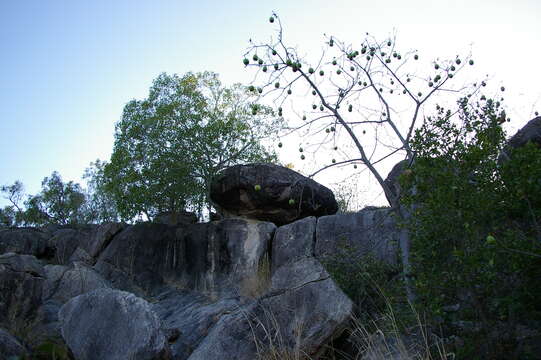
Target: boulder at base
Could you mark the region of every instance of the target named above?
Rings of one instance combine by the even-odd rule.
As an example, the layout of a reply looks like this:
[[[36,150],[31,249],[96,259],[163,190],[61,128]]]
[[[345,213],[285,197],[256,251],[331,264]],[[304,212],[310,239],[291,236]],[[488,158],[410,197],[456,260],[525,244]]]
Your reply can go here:
[[[224,170],[213,179],[210,192],[211,199],[221,210],[224,215],[237,216],[272,222],[280,226],[308,216],[321,216],[335,214],[339,208],[332,191],[324,186],[288,168],[271,164],[248,164],[246,165],[235,165]]]
[[[161,324],[148,301],[126,292],[105,288],[101,288],[72,299],[60,309],[59,314],[63,338],[77,360],[99,359],[106,360],[123,359],[154,360],[170,358],[170,351],[165,337],[161,329]]]
[[[27,354],[26,350],[17,339],[1,328],[0,329],[0,360],[4,360],[24,358]]]

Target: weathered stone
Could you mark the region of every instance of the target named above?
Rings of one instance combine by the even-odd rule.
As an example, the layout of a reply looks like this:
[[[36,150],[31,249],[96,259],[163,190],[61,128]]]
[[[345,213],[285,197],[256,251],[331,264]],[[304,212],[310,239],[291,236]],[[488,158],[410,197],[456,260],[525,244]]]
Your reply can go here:
[[[507,142],[498,159],[500,163],[509,159],[512,155],[512,151],[525,145],[529,142],[531,142],[541,148],[541,115],[529,121],[523,128],[522,128],[515,133]]]
[[[98,227],[92,232],[90,237],[85,239],[85,241],[81,243],[81,247],[92,257],[96,258],[108,245],[114,236],[121,232],[127,225],[123,223],[106,223],[102,224]]]
[[[8,360],[22,358],[28,355],[27,351],[23,345],[14,337],[6,331],[0,327],[0,360]]]
[[[224,215],[238,216],[272,222],[278,225],[283,225],[308,216],[320,216],[334,214],[338,209],[337,203],[331,190],[316,182],[288,168],[270,164],[250,164],[248,165],[235,165],[224,170],[212,181],[210,194],[211,200],[217,204]]]
[[[280,227],[276,231],[272,244],[272,268],[273,274],[276,269],[285,264],[297,261],[303,258],[313,257],[315,253],[316,217],[308,217]]]
[[[539,147],[541,147],[541,116],[538,116],[530,121],[514,135],[508,140],[507,145],[513,148],[518,148],[523,146],[530,142],[534,143]]]
[[[81,262],[91,266],[95,264],[96,259],[91,256],[86,251],[80,247],[77,247],[70,257],[69,259],[69,263],[77,262]]]
[[[391,208],[373,210],[363,210],[357,213],[333,215],[319,218],[317,223],[315,253],[316,257],[323,259],[329,256],[340,257],[344,254],[348,254],[350,259],[351,254],[360,259],[365,256],[370,256],[375,259],[380,260],[392,265],[398,264],[398,251],[399,231]]]
[[[33,255],[39,258],[50,257],[52,252],[48,245],[48,239],[50,238],[50,234],[33,228],[9,228],[0,230],[0,254],[11,252],[19,254]]]
[[[264,267],[269,265],[268,254],[272,237],[276,227],[272,223],[241,219],[225,219],[221,221],[203,224],[197,224],[187,228],[185,235],[185,260],[183,268],[183,282],[190,288],[215,294],[226,292],[231,295],[248,295],[258,289],[247,289],[251,286],[257,285],[257,278],[261,271],[265,271]],[[255,284],[250,284],[253,280]]]
[[[352,303],[335,284],[318,261],[312,258],[303,260],[281,267],[275,276],[285,275],[292,271],[301,270],[302,274],[320,274],[317,279],[310,277],[298,283],[289,287],[270,292],[252,305],[244,307],[230,314],[223,315],[207,336],[189,358],[191,360],[199,360],[212,358],[213,354],[220,354],[223,358],[252,360],[264,355],[274,347],[278,350],[290,353],[296,349],[300,353],[315,356],[321,352],[326,344],[341,333],[346,326],[352,311]],[[276,284],[284,282],[276,280]]]
[[[155,298],[155,303],[152,305],[154,310],[162,320],[164,328],[168,336],[173,358],[177,360],[183,360],[187,359],[193,351],[205,337],[214,324],[218,321],[223,314],[228,313],[238,308],[241,303],[239,298],[230,298],[212,299],[202,293],[186,290],[169,289]]]
[[[50,244],[55,250],[55,262],[58,264],[68,264],[70,258],[80,243],[90,236],[90,231],[86,229],[81,229],[63,228],[65,229],[60,229],[55,232],[53,237],[50,240]]]
[[[182,211],[180,212],[163,212],[157,215],[154,219],[155,223],[165,224],[171,226],[179,226],[192,224],[197,223],[198,219],[195,213],[186,211]]]
[[[405,169],[406,170],[409,165],[409,160],[402,160],[393,166],[387,177],[384,182],[389,188],[392,194],[392,199],[387,193],[386,196],[388,201],[391,205],[401,194],[401,187],[399,182],[399,178]]]
[[[32,255],[23,255],[12,253],[0,254],[0,325],[10,329],[28,325],[35,316],[37,310],[41,303],[42,289],[44,281],[44,270],[41,262]]]
[[[169,348],[159,320],[148,302],[129,293],[117,290],[102,288],[76,297],[67,302],[59,311],[59,315],[63,338],[77,360],[102,359],[106,360],[125,359],[136,359],[140,360],[151,359],[166,359],[170,358]]]
[[[164,278],[168,276],[174,276],[180,268],[181,260],[180,254],[182,239],[177,238],[175,228],[162,224],[143,223],[128,227],[113,237],[110,243],[100,254],[94,268],[103,276],[112,282],[114,286],[127,290],[132,290],[126,287],[127,283],[132,281],[144,290],[149,290],[163,284]]]
[[[49,265],[45,266],[46,279],[43,290],[43,301],[52,300],[60,303],[64,303],[74,297],[99,288],[111,288],[110,283],[101,276],[94,270],[80,263],[74,263],[70,266],[54,265]]]
[[[281,252],[279,261],[274,263],[270,290],[256,301],[220,318],[209,334],[192,354],[189,360],[201,360],[209,358],[218,353],[224,358],[245,360],[258,358],[273,350],[283,351],[282,355],[286,358],[286,351],[290,354],[295,351],[299,353],[317,357],[328,342],[340,335],[346,326],[351,315],[352,303],[334,282],[319,261],[309,254],[313,248],[315,225],[315,218],[311,218],[298,221],[277,230],[277,235],[281,240],[277,248]],[[300,240],[300,245],[293,248],[289,257],[281,248],[290,242],[290,235],[299,234],[302,227],[307,230]]]

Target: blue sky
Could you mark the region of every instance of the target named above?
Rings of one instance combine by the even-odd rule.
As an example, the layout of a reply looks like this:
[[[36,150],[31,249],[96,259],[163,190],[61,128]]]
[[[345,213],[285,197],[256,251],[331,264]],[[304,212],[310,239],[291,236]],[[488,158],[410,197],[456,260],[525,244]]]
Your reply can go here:
[[[538,63],[541,58],[541,25],[537,18],[541,11],[541,2],[535,0],[403,1],[394,0],[384,1],[213,1],[65,0],[0,0],[0,184],[10,184],[19,178],[25,185],[28,193],[38,192],[42,178],[57,169],[65,180],[79,181],[84,169],[95,159],[107,160],[112,150],[114,125],[120,116],[124,105],[131,99],[145,97],[153,79],[161,72],[178,73],[209,70],[219,73],[224,83],[247,82],[252,78],[244,71],[241,61],[249,39],[267,40],[273,31],[267,20],[272,11],[279,12],[289,41],[305,51],[320,51],[324,32],[351,42],[358,41],[367,30],[381,38],[396,31],[402,48],[414,48],[429,56],[453,56],[457,53],[472,50],[479,71],[490,75],[507,87],[507,102],[514,120],[510,130],[518,128],[531,118],[535,109],[541,111],[541,74]]]

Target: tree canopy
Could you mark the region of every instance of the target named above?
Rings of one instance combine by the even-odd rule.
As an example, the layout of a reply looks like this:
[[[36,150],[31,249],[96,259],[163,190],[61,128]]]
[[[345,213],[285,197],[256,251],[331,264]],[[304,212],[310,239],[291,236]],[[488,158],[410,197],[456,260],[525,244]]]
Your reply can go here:
[[[42,183],[42,188],[41,192],[33,196],[29,196],[25,203],[26,209],[24,212],[24,222],[28,224],[40,225],[49,224],[70,224],[85,223],[89,221],[84,217],[83,205],[85,202],[85,196],[80,185],[71,181],[64,183],[59,173],[55,171],[49,177],[45,177]]]
[[[222,169],[237,163],[276,160],[275,155],[265,149],[262,141],[275,133],[280,119],[275,117],[271,109],[254,103],[254,97],[242,86],[238,84],[228,87],[223,86],[214,72],[188,73],[182,76],[162,73],[155,79],[146,99],[130,101],[125,107],[120,121],[116,124],[114,150],[110,162],[104,166],[105,188],[113,197],[122,218],[127,220],[142,215],[151,218],[163,211],[177,212],[188,208],[201,214],[204,208],[211,208],[207,192],[212,176]]]

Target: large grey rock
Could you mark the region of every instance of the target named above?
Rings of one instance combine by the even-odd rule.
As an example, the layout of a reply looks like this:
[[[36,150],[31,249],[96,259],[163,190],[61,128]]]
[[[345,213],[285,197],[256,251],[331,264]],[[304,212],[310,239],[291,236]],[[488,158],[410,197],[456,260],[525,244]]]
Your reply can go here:
[[[341,334],[350,319],[353,303],[337,286],[317,259],[309,255],[310,251],[303,246],[291,248],[291,253],[288,257],[283,251],[280,256],[281,260],[273,264],[271,287],[267,293],[249,305],[243,306],[231,313],[222,316],[207,336],[188,359],[199,360],[212,358],[213,354],[220,354],[223,358],[244,360],[255,359],[275,349],[291,353],[295,352],[316,357],[321,353],[327,343]],[[289,234],[300,234],[299,229],[304,227],[306,231],[301,241],[309,249],[313,249],[315,225],[315,218],[308,218],[286,226],[277,230],[277,237],[287,242]]]
[[[112,282],[113,286],[124,290],[133,291],[132,283],[146,291],[162,285],[166,277],[173,276],[180,270],[182,249],[182,238],[178,237],[175,228],[162,224],[142,223],[128,227],[113,237],[110,243],[100,254],[94,267],[98,272],[108,280]]]
[[[43,302],[43,294],[47,281],[46,277],[47,273],[42,265],[41,261],[30,255],[22,255],[10,253],[0,255],[0,326],[3,326],[12,333],[23,337],[27,346],[32,347],[52,338],[59,338],[60,333],[57,323],[57,312],[61,304]]]
[[[122,223],[105,223],[93,230],[89,237],[83,239],[80,245],[82,249],[86,251],[90,256],[94,258],[98,257],[101,252],[107,247],[115,235],[116,235],[126,228],[127,225]]]
[[[45,266],[46,279],[43,290],[43,300],[46,301],[52,300],[60,303],[64,303],[74,297],[99,288],[111,288],[110,283],[101,276],[94,270],[80,263],[74,263],[70,266],[54,265],[49,265]]]
[[[197,349],[192,354],[189,359],[195,360],[212,358],[213,354],[220,354],[223,358],[252,360],[262,356],[274,346],[283,351],[305,353],[312,356],[319,354],[328,342],[340,335],[345,328],[351,315],[352,303],[335,284],[318,261],[312,258],[299,261],[293,271],[299,271],[303,274],[318,274],[317,278],[311,277],[296,284],[298,286],[278,290],[270,293],[251,305],[243,307],[232,313],[223,315]],[[285,269],[279,274],[288,274],[290,269]],[[277,285],[283,282],[277,280]]]
[[[256,274],[266,259],[270,246],[270,242],[275,229],[275,224],[243,219],[227,219],[217,222],[191,225],[187,227],[177,228],[160,224],[145,223],[129,227],[114,237],[110,244],[100,255],[94,268],[117,288],[138,293],[158,291],[161,286],[168,284],[215,294],[226,291],[231,295],[242,293],[248,278]],[[144,292],[138,292],[137,287]]]
[[[14,337],[5,330],[0,328],[0,360],[10,360],[14,358],[18,359],[24,357],[28,354],[24,346]]]
[[[305,258],[314,257],[315,251],[316,217],[308,217],[290,224],[279,227],[276,232],[272,244],[272,270],[273,272],[284,264],[291,263]]]
[[[64,228],[56,231],[53,236],[50,240],[50,244],[55,250],[55,263],[60,264],[67,264],[70,262],[70,258],[81,242],[90,236],[90,230],[85,228],[79,229],[75,228]]]
[[[183,360],[187,359],[193,351],[205,337],[222,315],[229,313],[237,309],[242,303],[240,298],[225,298],[213,299],[199,292],[188,290],[169,289],[155,298],[155,302],[153,308],[163,322],[164,329],[168,337],[173,358],[177,360]]]
[[[257,276],[268,267],[268,255],[272,237],[276,228],[272,223],[241,219],[225,219],[221,221],[203,224],[196,224],[186,229],[185,238],[185,252],[182,281],[189,288],[214,294],[247,295],[258,289],[248,289],[252,286],[257,286]]]
[[[32,255],[23,255],[12,253],[0,254],[0,324],[10,329],[14,327],[20,328],[27,325],[35,316],[37,310],[41,303],[42,290],[45,279],[42,263]]]
[[[129,293],[117,290],[102,288],[76,297],[67,302],[60,310],[59,314],[63,338],[77,360],[101,359],[105,360],[124,359],[170,359],[170,354],[166,339],[161,329],[161,323],[148,302]]]
[[[400,175],[409,167],[410,161],[408,160],[402,160],[393,166],[391,170],[384,181],[384,182],[389,188],[392,194],[386,194],[386,198],[390,204],[393,204],[395,200],[399,198],[401,194],[401,187],[399,181]]]
[[[49,248],[48,239],[50,238],[50,234],[33,228],[19,228],[9,229],[0,229],[0,254],[11,252],[19,254],[33,255],[39,258],[52,257],[52,249]]]
[[[535,143],[538,147],[541,147],[541,116],[538,116],[530,121],[514,135],[508,140],[507,144],[509,147],[516,148],[521,147],[525,145],[529,142]]]
[[[232,215],[272,222],[278,225],[283,225],[304,217],[329,215],[337,212],[338,207],[332,191],[320,184],[288,168],[270,164],[249,164],[247,165],[237,165],[227,168],[214,178],[211,185],[210,196],[213,202],[217,204],[225,215]],[[262,189],[256,190],[255,185],[259,185]],[[295,200],[294,204],[289,203],[290,199]]]
[[[370,256],[375,259],[383,261],[391,265],[397,264],[399,255],[398,249],[399,231],[392,209],[385,209],[363,210],[357,213],[333,215],[319,218],[317,223],[315,253],[316,257],[323,259],[330,256],[339,258],[346,254],[350,259],[352,254],[359,259],[365,256]]]
[[[541,147],[541,115],[529,121],[523,128],[522,128],[515,133],[506,143],[498,159],[499,163],[503,163],[504,161],[509,160],[512,155],[513,150],[521,147],[525,145],[530,141],[538,147]]]

